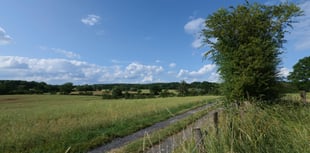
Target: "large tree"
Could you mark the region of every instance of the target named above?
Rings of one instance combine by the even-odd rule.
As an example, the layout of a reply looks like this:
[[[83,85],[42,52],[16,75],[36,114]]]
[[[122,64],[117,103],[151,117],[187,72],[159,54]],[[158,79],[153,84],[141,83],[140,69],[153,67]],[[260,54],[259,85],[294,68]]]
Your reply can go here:
[[[280,60],[279,56],[282,52],[282,46],[285,41],[284,36],[287,31],[287,27],[291,27],[293,22],[292,18],[301,15],[300,8],[294,4],[284,3],[272,6],[255,3],[254,4],[246,3],[233,8],[232,6],[227,9],[220,9],[208,17],[205,22],[205,29],[202,31],[203,33],[205,43],[212,49],[205,54],[206,57],[210,57],[218,66],[218,69],[223,81],[223,92],[228,99],[240,101],[245,98],[253,98],[265,100],[272,100],[277,97],[277,82],[279,74],[278,67]]]
[[[310,91],[310,56],[300,59],[293,67],[293,72],[290,73],[288,77],[288,79],[292,81],[297,87],[299,90]]]
[[[60,86],[60,92],[63,94],[70,94],[73,88],[74,88],[73,83],[69,82],[65,83],[64,84]]]

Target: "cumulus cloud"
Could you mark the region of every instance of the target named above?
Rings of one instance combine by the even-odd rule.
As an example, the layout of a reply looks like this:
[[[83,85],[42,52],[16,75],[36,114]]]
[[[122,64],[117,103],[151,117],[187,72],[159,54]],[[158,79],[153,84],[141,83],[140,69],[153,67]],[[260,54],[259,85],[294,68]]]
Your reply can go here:
[[[124,67],[118,66],[102,66],[90,63],[83,61],[63,59],[40,59],[24,57],[12,56],[0,56],[0,80],[9,80],[13,79],[14,80],[43,81],[48,83],[57,84],[61,84],[65,82],[72,82],[76,84],[93,83],[104,83],[127,82],[151,82],[155,80],[159,80],[159,75],[164,69],[160,66],[149,65],[145,65],[135,62],[131,63]]]
[[[200,31],[204,28],[204,19],[202,18],[196,18],[198,19],[193,19],[187,23],[185,24],[184,28],[185,32],[193,36],[194,37],[194,41],[192,42],[192,46],[193,48],[197,48],[201,47],[203,43],[202,44],[202,39],[200,35]]]
[[[88,16],[81,19],[81,22],[85,24],[86,25],[93,26],[99,22],[101,18],[100,16],[92,14],[88,15]]]
[[[191,71],[184,69],[182,69],[178,72],[177,77],[178,78],[180,78],[190,82],[195,81],[204,81],[217,82],[221,79],[219,79],[219,75],[216,71],[216,65],[214,64],[207,64],[203,66],[198,70],[196,71]]]
[[[216,66],[213,64],[209,64],[205,65],[197,71],[193,71],[189,72],[189,75],[192,76],[196,77],[197,76],[201,76],[207,74],[209,72],[210,72],[215,69]]]
[[[280,77],[282,77],[286,78],[289,74],[291,71],[290,69],[283,67],[285,68],[281,68],[279,74]]]
[[[133,62],[126,67],[124,72],[119,74],[123,77],[127,79],[132,79],[143,78],[142,81],[143,82],[152,82],[153,80],[153,76],[154,74],[158,74],[164,70],[163,67],[159,66],[151,65],[145,65],[135,62]]]
[[[4,45],[8,44],[12,42],[12,39],[1,26],[0,28],[0,45]]]

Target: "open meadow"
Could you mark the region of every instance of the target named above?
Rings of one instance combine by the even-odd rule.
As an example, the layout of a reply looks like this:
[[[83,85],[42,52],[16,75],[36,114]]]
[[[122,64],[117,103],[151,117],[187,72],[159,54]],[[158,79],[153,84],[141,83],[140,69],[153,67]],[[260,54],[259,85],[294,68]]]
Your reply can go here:
[[[94,147],[118,137],[127,135],[137,130],[185,111],[202,105],[218,97],[213,96],[181,97],[128,100],[121,99],[117,100],[102,100],[101,97],[93,96],[74,96],[52,95],[8,95],[6,96],[0,96],[0,152],[4,153],[15,152],[41,152],[64,153],[69,147],[71,152],[84,152]]]

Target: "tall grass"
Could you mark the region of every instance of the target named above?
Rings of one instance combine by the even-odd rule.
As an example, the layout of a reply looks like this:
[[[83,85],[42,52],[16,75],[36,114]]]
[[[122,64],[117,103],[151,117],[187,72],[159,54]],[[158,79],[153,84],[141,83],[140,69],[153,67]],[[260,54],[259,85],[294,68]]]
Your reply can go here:
[[[217,136],[216,134],[214,126],[208,126],[204,127],[208,132],[208,134],[204,136],[205,146],[207,152],[214,153],[231,152],[230,153],[270,153],[278,152],[289,153],[310,153],[310,107],[297,103],[290,103],[286,102],[285,104],[265,105],[261,105],[257,106],[253,105],[247,105],[240,109],[230,108],[224,111],[220,116],[219,134]],[[181,148],[177,149],[177,152],[188,152],[197,151],[195,141],[187,141]]]
[[[70,152],[85,152],[91,148],[107,142],[114,138],[129,134],[139,129],[170,117],[171,113],[176,114],[203,104],[202,99],[211,99],[216,97],[182,97],[150,99],[136,100],[103,100],[99,97],[83,96],[36,95],[28,95],[18,96],[0,96],[0,152],[4,153],[13,152],[50,152],[55,153],[60,152],[64,152],[70,147]]]

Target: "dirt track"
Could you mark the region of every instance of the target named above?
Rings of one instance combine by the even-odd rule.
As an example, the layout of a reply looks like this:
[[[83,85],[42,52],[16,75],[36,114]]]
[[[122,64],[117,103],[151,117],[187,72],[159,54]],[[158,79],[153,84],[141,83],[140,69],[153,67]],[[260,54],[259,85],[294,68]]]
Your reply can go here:
[[[167,120],[160,122],[157,123],[151,126],[144,129],[142,129],[130,135],[120,138],[115,139],[111,142],[109,143],[94,149],[88,152],[89,153],[101,153],[110,151],[110,150],[118,148],[123,146],[128,143],[133,141],[144,136],[145,133],[149,133],[149,134],[153,132],[163,128],[171,124],[187,117],[195,113],[208,108],[214,104],[208,104],[201,107],[191,110],[179,115],[173,117]]]
[[[196,121],[188,126],[187,127],[187,128],[183,130],[178,133],[171,136],[167,138],[158,144],[151,147],[146,153],[169,153],[173,152],[175,148],[179,146],[184,144],[184,142],[190,139],[193,139],[193,130],[196,128],[205,127],[206,125],[213,126],[213,114],[221,109],[217,109],[211,111],[206,115]]]

